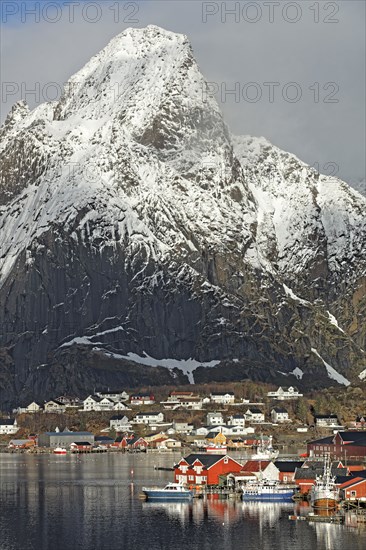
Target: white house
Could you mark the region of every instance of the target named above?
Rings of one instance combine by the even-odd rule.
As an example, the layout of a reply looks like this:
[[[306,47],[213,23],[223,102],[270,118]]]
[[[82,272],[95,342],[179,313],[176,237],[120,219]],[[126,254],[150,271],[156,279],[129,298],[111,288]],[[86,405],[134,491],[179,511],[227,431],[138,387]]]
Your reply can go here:
[[[263,412],[260,409],[256,408],[248,408],[246,412],[245,411],[245,416],[246,420],[247,420],[254,423],[260,423],[265,421],[265,416]]]
[[[277,400],[298,399],[298,398],[303,396],[303,394],[299,393],[297,389],[291,386],[288,389],[280,387],[276,391],[267,393],[267,396]]]
[[[186,434],[190,434],[192,431],[194,427],[193,425],[188,423],[189,422],[181,422],[173,421],[172,430],[174,430],[176,434],[177,433]]]
[[[129,431],[130,431],[131,427],[131,424],[127,416],[117,415],[110,418],[110,429],[114,429],[116,432]]]
[[[210,395],[210,400],[215,403],[220,404],[227,405],[235,402],[235,396],[234,392],[212,392]]]
[[[139,413],[134,417],[133,422],[137,424],[148,424],[159,423],[164,421],[164,417],[163,413],[159,412],[154,412],[152,413]]]
[[[245,416],[242,414],[236,414],[228,417],[228,423],[232,425],[241,426],[245,427]]]
[[[19,429],[17,423],[16,419],[0,419],[0,434],[2,435],[6,434],[7,435],[11,435],[17,433],[18,429]]]
[[[200,426],[194,430],[195,435],[200,436],[207,436],[207,435],[209,432],[211,427],[205,426]]]
[[[290,420],[288,412],[286,409],[278,407],[274,407],[271,411],[271,418],[272,422],[277,423],[289,422]]]
[[[155,403],[155,396],[152,394],[134,394],[136,395],[131,395],[130,400],[131,405],[138,405],[136,406],[145,405],[151,405]]]
[[[118,402],[114,402],[113,409],[115,411],[129,411],[131,410],[126,404],[121,401],[116,401]]]
[[[315,425],[318,427],[339,427],[340,423],[338,418],[336,414],[319,414],[314,416],[315,421]]]
[[[210,433],[221,433],[225,435],[226,436],[232,436],[247,435],[255,432],[254,428],[250,427],[244,428],[246,427],[241,426],[227,425],[222,425],[220,426],[210,426]]]
[[[83,405],[83,411],[112,411],[114,406],[114,402],[107,398],[101,398],[95,395],[90,395],[84,400]]]
[[[110,399],[115,402],[123,401],[127,401],[129,398],[129,394],[128,394],[124,391],[98,391],[100,392],[96,392],[96,396],[100,397],[101,398],[105,398]]]
[[[212,426],[225,424],[224,418],[221,412],[209,412],[206,417],[207,425]]]
[[[50,400],[44,404],[44,412],[47,413],[64,413],[66,409],[66,406],[60,402],[56,400]]]
[[[19,407],[19,409],[17,409],[17,412],[22,413],[31,413],[42,412],[42,406],[37,403],[34,401],[33,401],[26,407]]]

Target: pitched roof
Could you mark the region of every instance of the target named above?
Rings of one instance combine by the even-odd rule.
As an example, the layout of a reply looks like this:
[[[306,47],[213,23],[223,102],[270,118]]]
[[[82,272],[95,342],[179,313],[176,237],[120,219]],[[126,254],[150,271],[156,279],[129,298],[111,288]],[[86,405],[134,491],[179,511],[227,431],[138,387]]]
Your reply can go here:
[[[251,473],[258,472],[265,470],[271,462],[270,460],[265,461],[257,460],[250,460],[246,462],[242,468],[241,472],[253,472]]]
[[[234,392],[233,392],[227,391],[229,392],[211,392],[211,395],[219,396],[230,395],[235,395]]]
[[[340,431],[342,432],[338,432],[339,436],[341,437],[344,442],[351,443],[354,445],[359,446],[366,446],[366,433],[364,432],[348,431]]]
[[[91,446],[91,443],[86,441],[77,441],[75,442],[72,443],[78,446]]]
[[[333,440],[334,436],[334,435],[330,436],[329,436],[322,438],[310,441],[309,444],[331,444]]]
[[[324,469],[322,465],[321,467],[317,468],[310,467],[308,468],[296,468],[295,475],[295,479],[315,479],[317,476],[322,474]],[[348,472],[347,468],[332,468],[331,473],[336,476],[346,476]]]
[[[338,421],[338,417],[337,414],[315,414],[314,417],[316,419],[326,419],[330,418],[333,419],[337,419]]]
[[[255,408],[249,408],[248,411],[249,411],[253,414],[260,414],[258,413],[262,414],[262,410],[261,410],[258,408],[257,408],[253,407]]]
[[[15,419],[0,419],[0,425],[14,425]]]
[[[296,468],[301,468],[304,462],[305,461],[284,461],[280,460],[274,462],[275,466],[279,469],[280,472],[295,472]]]
[[[349,487],[357,484],[362,482],[366,482],[366,479],[362,477],[355,477],[353,478],[348,480],[342,483],[340,487],[343,488]]]
[[[156,416],[160,414],[163,414],[158,411],[159,412],[144,412],[138,413],[137,412],[136,417],[147,416]]]
[[[239,462],[230,457],[227,457],[227,455],[217,454],[205,454],[200,453],[196,454],[191,454],[186,457],[184,457],[184,459],[189,465],[193,465],[193,463],[197,460],[198,460],[207,468],[209,468],[221,460],[221,459],[228,458],[237,462]]]
[[[271,412],[274,411],[278,413],[288,413],[288,411],[284,408],[278,407],[274,407]]]
[[[73,436],[90,436],[94,435],[90,432],[85,432],[87,431],[81,432],[72,432],[66,431],[68,432],[45,432],[46,435],[51,436],[63,437],[68,436],[68,437]]]

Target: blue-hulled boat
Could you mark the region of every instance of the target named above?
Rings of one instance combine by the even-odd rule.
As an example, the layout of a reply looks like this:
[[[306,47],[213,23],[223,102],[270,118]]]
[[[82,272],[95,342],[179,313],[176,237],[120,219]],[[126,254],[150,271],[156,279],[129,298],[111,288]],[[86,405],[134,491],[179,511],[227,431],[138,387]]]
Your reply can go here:
[[[152,487],[151,488],[145,487],[142,488],[142,491],[148,500],[152,500],[171,501],[188,501],[192,500],[193,496],[193,492],[182,484],[178,483],[168,483],[164,488]]]
[[[277,481],[267,480],[259,480],[255,482],[249,482],[243,489],[242,500],[246,501],[253,500],[259,501],[284,502],[291,502],[294,494],[294,488],[288,486],[282,485]]]

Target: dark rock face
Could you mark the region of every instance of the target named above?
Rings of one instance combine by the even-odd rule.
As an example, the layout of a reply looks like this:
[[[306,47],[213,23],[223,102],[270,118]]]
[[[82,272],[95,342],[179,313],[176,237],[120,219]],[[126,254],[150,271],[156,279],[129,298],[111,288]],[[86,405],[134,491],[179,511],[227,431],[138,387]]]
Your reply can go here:
[[[276,148],[261,138],[231,138],[214,101],[201,94],[205,83],[195,63],[187,39],[153,27],[146,30],[130,30],[115,39],[76,76],[59,104],[40,106],[31,114],[24,105],[15,106],[0,133],[0,403],[3,408],[35,399],[41,400],[65,393],[83,396],[100,387],[182,384],[192,380],[192,373],[182,361],[195,360],[199,366],[193,373],[195,382],[249,378],[313,387],[341,382],[330,375],[327,365],[352,383],[365,366],[366,326],[365,260],[362,252],[366,245],[365,200],[341,182],[330,182],[290,154]],[[119,94],[110,100],[106,86],[112,77],[120,82]]]

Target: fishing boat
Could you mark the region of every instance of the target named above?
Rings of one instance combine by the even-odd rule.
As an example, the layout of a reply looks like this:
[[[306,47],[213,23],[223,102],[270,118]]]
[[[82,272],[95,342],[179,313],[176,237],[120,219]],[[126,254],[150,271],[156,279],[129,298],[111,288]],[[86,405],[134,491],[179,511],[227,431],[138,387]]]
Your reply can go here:
[[[274,449],[272,445],[272,440],[273,440],[272,436],[270,436],[267,444],[264,441],[262,437],[260,445],[258,445],[257,450],[255,454],[253,454],[251,458],[254,460],[269,460],[274,459],[278,457],[279,451]]]
[[[242,501],[254,500],[258,501],[287,502],[291,502],[294,492],[294,488],[287,485],[282,485],[276,480],[261,479],[261,480],[249,482],[244,486],[242,494]]]
[[[67,453],[67,449],[60,447],[56,447],[53,452],[53,454],[58,455],[66,455]]]
[[[213,454],[219,454],[226,455],[227,453],[227,447],[225,444],[221,445],[217,444],[210,444],[209,446],[208,444],[205,448],[206,453]]]
[[[193,497],[193,492],[180,483],[168,483],[164,488],[154,487],[143,487],[142,490],[143,494],[146,496],[147,500],[177,501],[190,501]]]
[[[313,508],[319,510],[332,510],[336,509],[339,501],[339,490],[336,485],[335,480],[335,476],[332,477],[330,460],[329,456],[325,456],[324,461],[324,469],[323,474],[316,476],[315,483],[310,492],[310,501]]]

